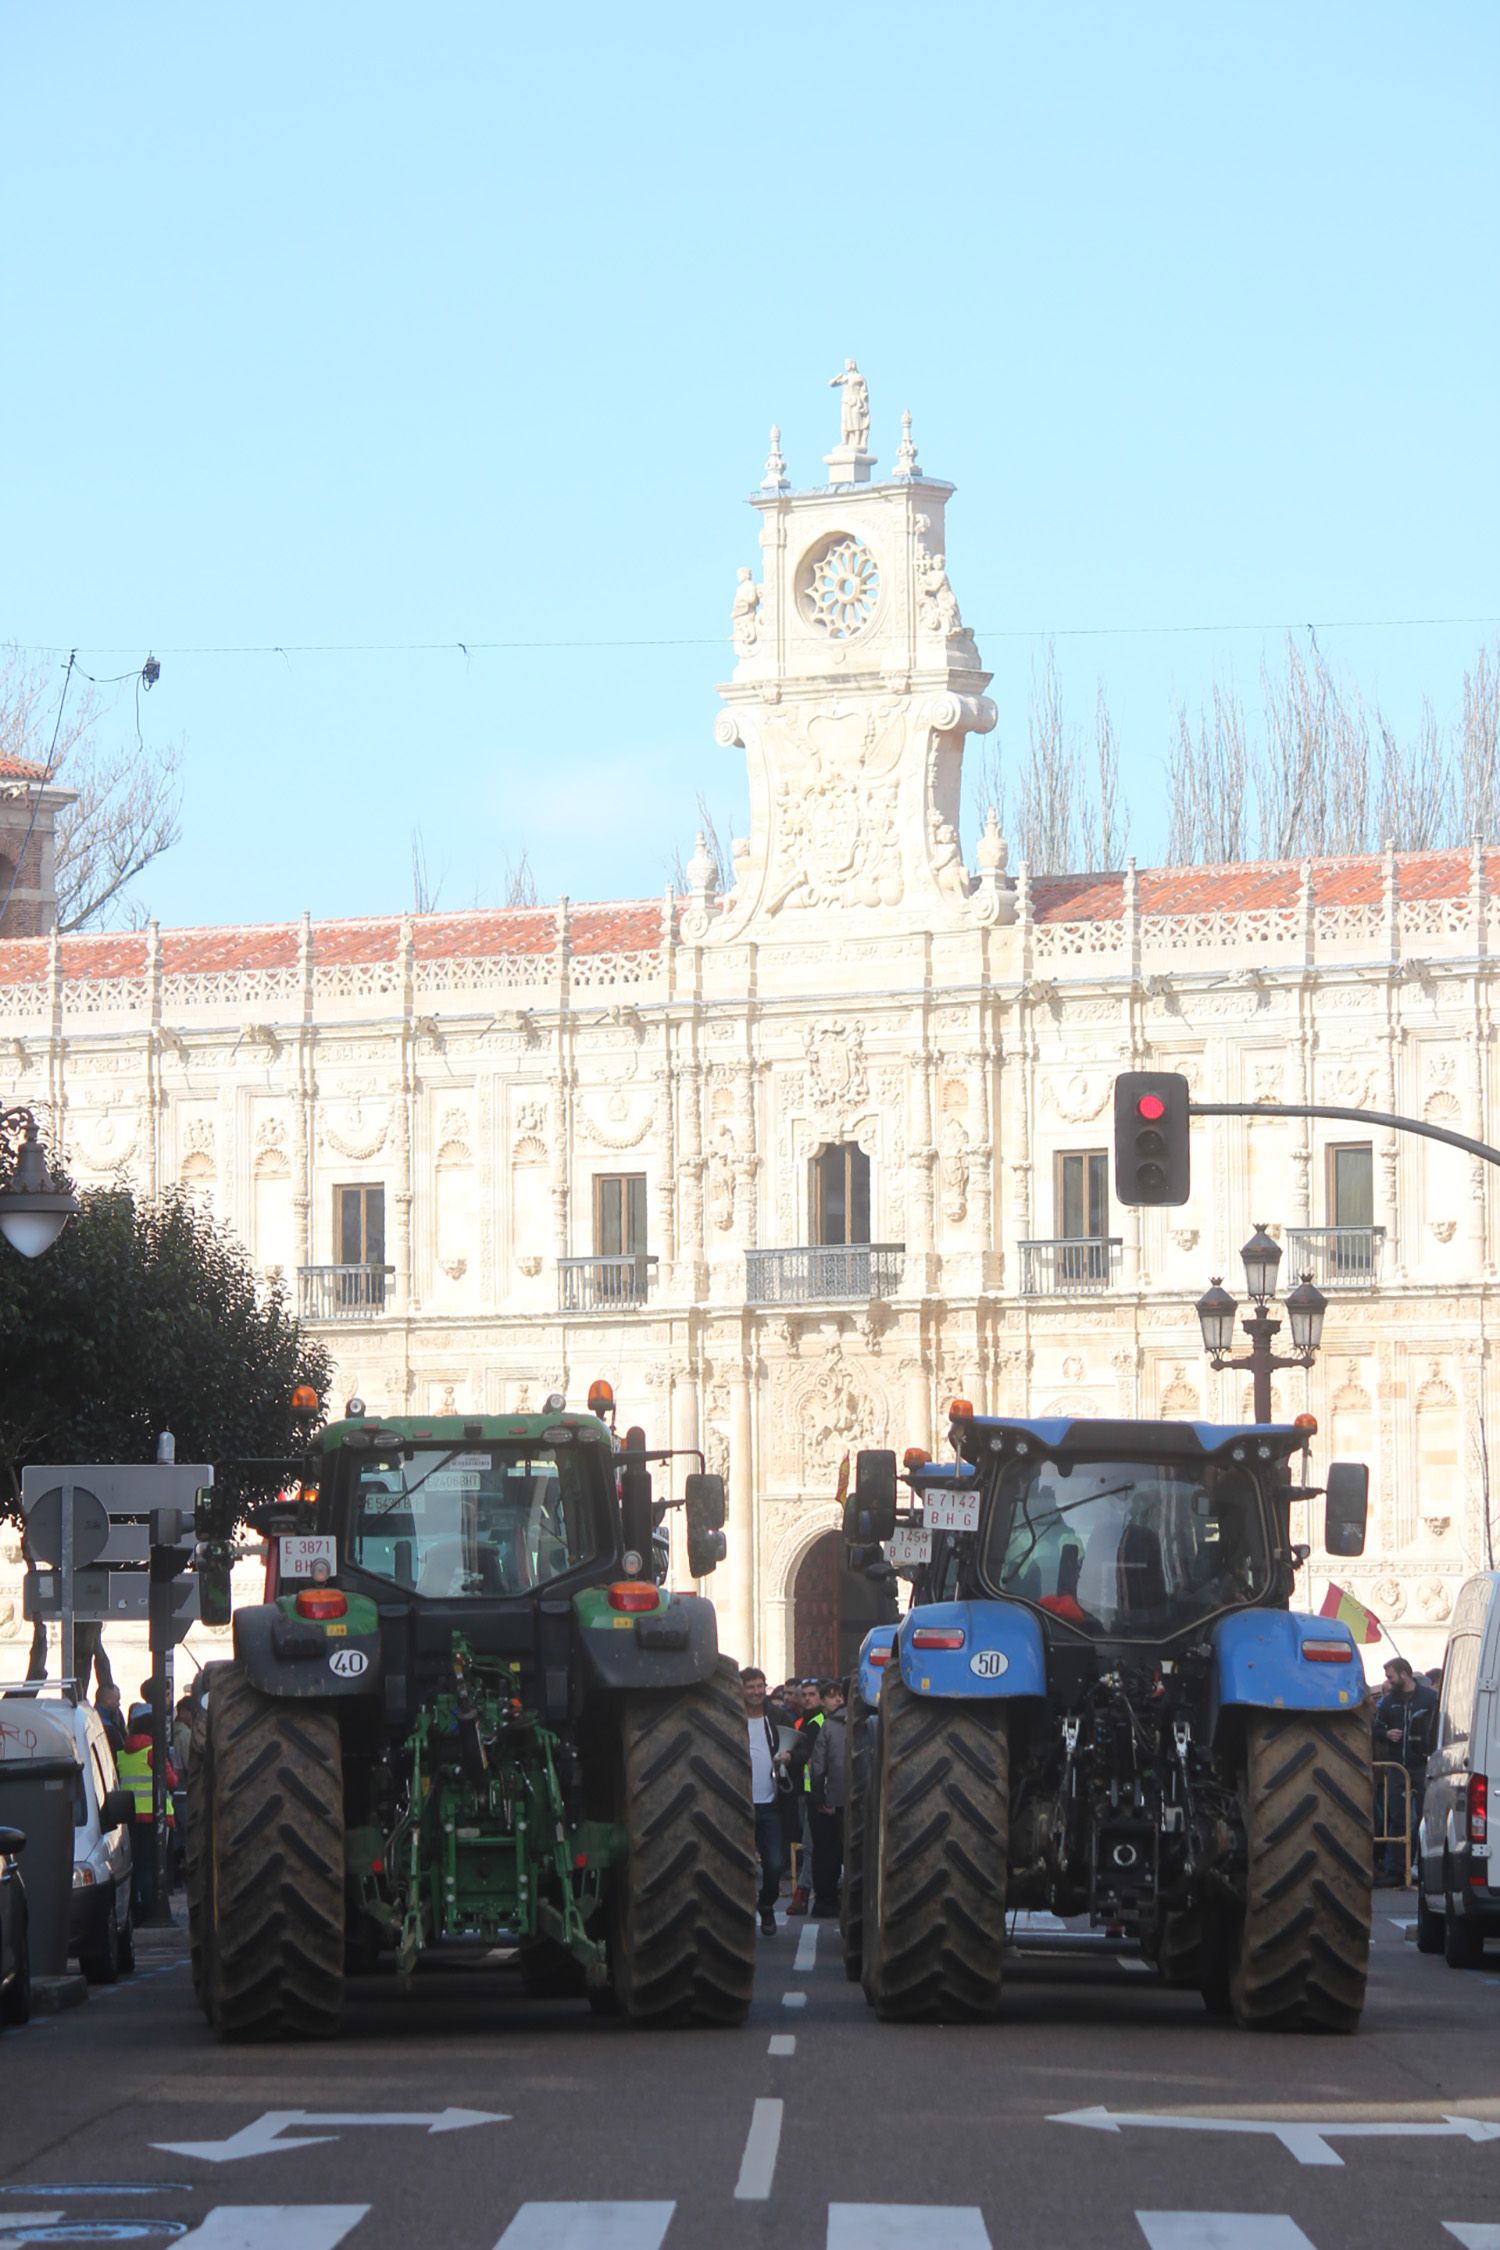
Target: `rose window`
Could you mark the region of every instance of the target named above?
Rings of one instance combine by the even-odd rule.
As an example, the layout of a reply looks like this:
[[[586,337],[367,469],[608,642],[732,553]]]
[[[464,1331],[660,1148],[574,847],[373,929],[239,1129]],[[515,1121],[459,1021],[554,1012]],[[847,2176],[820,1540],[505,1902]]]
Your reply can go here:
[[[804,618],[832,639],[847,639],[860,631],[871,621],[880,593],[880,569],[868,549],[850,535],[839,535],[807,559],[800,575],[799,603]]]

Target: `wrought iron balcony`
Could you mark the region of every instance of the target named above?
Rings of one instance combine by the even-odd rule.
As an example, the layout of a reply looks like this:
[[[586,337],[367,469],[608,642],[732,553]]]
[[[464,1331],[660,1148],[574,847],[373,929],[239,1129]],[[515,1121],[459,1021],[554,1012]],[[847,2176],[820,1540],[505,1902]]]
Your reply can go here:
[[[633,1254],[559,1259],[560,1309],[566,1312],[582,1312],[645,1304],[659,1260],[653,1255]]]
[[[1068,1296],[1105,1293],[1110,1288],[1117,1268],[1122,1238],[1084,1238],[1028,1239],[1017,1244],[1021,1255],[1021,1294],[1025,1296]]]
[[[753,1249],[746,1252],[746,1295],[750,1304],[790,1304],[840,1300],[887,1299],[899,1289],[905,1252],[905,1244],[811,1245],[786,1249]]]
[[[388,1308],[395,1268],[388,1265],[352,1265],[305,1266],[298,1269],[300,1317],[312,1322],[337,1322],[380,1317]]]
[[[1378,1283],[1385,1228],[1351,1226],[1286,1230],[1287,1266],[1293,1278],[1308,1272],[1320,1288],[1373,1288]]]

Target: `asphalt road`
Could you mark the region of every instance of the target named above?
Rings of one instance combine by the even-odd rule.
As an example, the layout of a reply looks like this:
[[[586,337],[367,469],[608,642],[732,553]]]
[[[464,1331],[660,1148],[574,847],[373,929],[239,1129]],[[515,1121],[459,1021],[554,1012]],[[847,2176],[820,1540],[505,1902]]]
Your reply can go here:
[[[0,2034],[0,2245],[183,2242],[198,2250],[762,2250],[1031,2250],[1482,2250],[1500,2250],[1500,1948],[1482,1972],[1456,1973],[1402,1941],[1408,1898],[1380,1893],[1370,2000],[1360,2033],[1344,2040],[1239,2034],[1102,1945],[1036,1927],[1021,1933],[1002,2024],[974,2029],[879,2027],[841,1973],[835,1926],[792,1923],[763,1945],[752,2022],[739,2033],[635,2034],[570,2002],[528,2003],[504,1968],[430,1972],[406,1995],[379,1978],[352,1985],[344,2040],[324,2047],[221,2048],[198,2016],[179,1954],[143,1955],[143,1972],[71,2012]]]

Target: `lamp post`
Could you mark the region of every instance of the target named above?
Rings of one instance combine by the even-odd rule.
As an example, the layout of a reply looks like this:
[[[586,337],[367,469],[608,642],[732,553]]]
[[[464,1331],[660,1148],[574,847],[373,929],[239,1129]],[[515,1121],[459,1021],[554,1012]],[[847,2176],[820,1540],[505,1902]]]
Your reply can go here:
[[[1205,1349],[1214,1368],[1251,1372],[1253,1384],[1254,1421],[1264,1424],[1272,1419],[1271,1377],[1278,1370],[1312,1365],[1320,1345],[1327,1300],[1305,1273],[1284,1300],[1293,1348],[1291,1355],[1276,1354],[1272,1344],[1283,1323],[1271,1310],[1282,1251],[1259,1221],[1241,1253],[1251,1310],[1240,1324],[1250,1340],[1250,1352],[1231,1358],[1237,1306],[1217,1276],[1196,1306]]]
[[[0,1114],[0,1133],[24,1124],[24,1135],[8,1179],[0,1185],[0,1233],[20,1255],[32,1260],[53,1246],[71,1217],[80,1210],[76,1196],[56,1186],[41,1146],[36,1118],[27,1107],[15,1107]]]

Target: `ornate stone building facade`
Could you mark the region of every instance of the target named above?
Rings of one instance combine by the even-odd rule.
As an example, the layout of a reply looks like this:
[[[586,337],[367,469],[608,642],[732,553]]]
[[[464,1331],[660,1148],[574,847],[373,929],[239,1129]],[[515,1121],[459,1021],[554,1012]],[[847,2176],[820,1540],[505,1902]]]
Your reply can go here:
[[[1317,1368],[1278,1380],[1278,1410],[1319,1415],[1317,1449],[1371,1460],[1371,1551],[1335,1576],[1381,1615],[1417,1662],[1436,1662],[1461,1577],[1489,1560],[1487,1431],[1498,1380],[1490,1331],[1497,1238],[1484,1167],[1432,1142],[1255,1117],[1197,1127],[1193,1202],[1159,1214],[1110,1207],[1110,1082],[1122,1066],[1181,1068],[1204,1100],[1315,1100],[1410,1113],[1491,1139],[1497,1089],[1491,961],[1500,951],[1500,852],[1029,879],[989,820],[967,864],[958,839],[963,739],[994,724],[987,677],[946,575],[944,520],[952,489],[920,469],[907,420],[891,477],[873,477],[862,378],[850,367],[827,485],[793,490],[776,441],[755,497],[761,568],[739,573],[718,742],[748,758],[752,816],[726,896],[700,847],[686,897],[622,904],[13,941],[0,947],[0,1012],[14,1097],[36,1103],[79,1182],[191,1183],[291,1288],[337,1352],[340,1387],[389,1412],[515,1409],[603,1373],[654,1440],[701,1448],[731,1482],[730,1560],[714,1584],[725,1646],[780,1671],[797,1655],[793,1616],[832,1526],[839,1459],[859,1444],[936,1443],[954,1391],[993,1411],[1241,1417],[1249,1384],[1206,1367],[1193,1304],[1261,1219],[1331,1298]],[[0,1637],[17,1634],[14,1542],[0,1557]],[[1329,1571],[1312,1520],[1306,1599],[1321,1599]]]

